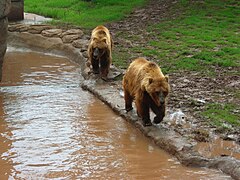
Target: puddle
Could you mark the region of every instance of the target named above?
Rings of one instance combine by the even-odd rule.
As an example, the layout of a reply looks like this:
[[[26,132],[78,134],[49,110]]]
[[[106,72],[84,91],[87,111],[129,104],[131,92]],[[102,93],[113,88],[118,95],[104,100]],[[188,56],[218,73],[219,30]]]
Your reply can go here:
[[[230,141],[222,140],[221,138],[217,138],[211,142],[201,142],[196,145],[196,150],[202,155],[209,158],[217,157],[222,156],[230,156],[234,157],[239,160],[240,160],[240,145],[238,144],[234,141]]]
[[[79,67],[65,58],[30,52],[14,52],[8,51],[6,55],[3,67],[3,81],[0,88],[0,168],[0,179],[184,179],[232,179],[219,171],[201,168],[191,168],[183,166],[173,157],[163,151],[156,146],[129,123],[117,115],[109,108],[99,100],[89,93],[80,89],[79,84],[82,80]]]

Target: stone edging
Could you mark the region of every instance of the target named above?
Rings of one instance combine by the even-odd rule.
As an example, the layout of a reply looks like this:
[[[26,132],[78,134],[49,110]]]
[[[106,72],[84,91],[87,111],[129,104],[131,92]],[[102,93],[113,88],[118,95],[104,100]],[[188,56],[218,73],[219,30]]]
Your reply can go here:
[[[208,158],[204,157],[194,150],[194,144],[174,131],[160,125],[148,127],[143,127],[135,112],[126,113],[124,109],[124,101],[119,92],[119,86],[115,83],[108,83],[93,79],[83,81],[82,88],[91,92],[101,100],[111,107],[114,111],[134,125],[136,127],[141,130],[143,134],[152,139],[158,146],[174,156],[182,163],[188,166],[205,167],[218,169],[235,179],[240,180],[240,161],[231,157]],[[85,68],[87,44],[89,36],[84,35],[80,29],[73,29],[64,31],[60,29],[53,28],[48,25],[34,25],[14,24],[9,26],[9,32],[10,30],[8,41],[10,45],[19,46],[30,47],[39,51],[53,53],[66,56],[67,57],[80,65],[83,77],[87,75],[84,72]]]
[[[67,44],[72,46],[75,48],[79,49],[84,58],[87,58],[87,47],[89,39],[89,36],[85,35],[83,31],[81,29],[77,28],[65,30],[49,25],[41,24],[32,24],[34,25],[29,24],[15,23],[10,23],[8,27],[8,31],[11,32],[17,32],[33,34],[37,34],[47,38],[59,38],[59,39],[63,44]]]

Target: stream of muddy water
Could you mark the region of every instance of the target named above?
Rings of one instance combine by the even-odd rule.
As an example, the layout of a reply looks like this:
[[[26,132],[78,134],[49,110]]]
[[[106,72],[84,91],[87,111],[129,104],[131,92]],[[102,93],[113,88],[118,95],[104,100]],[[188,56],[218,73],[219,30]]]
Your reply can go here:
[[[232,179],[219,171],[209,169],[197,168],[191,168],[181,165],[176,159],[160,149],[156,146],[129,123],[117,115],[108,107],[88,92],[84,91],[80,87],[80,83],[83,79],[80,75],[80,69],[78,65],[71,62],[67,58],[33,52],[24,52],[8,49],[3,67],[3,78],[0,89],[0,175],[0,180],[9,179],[219,179]]]

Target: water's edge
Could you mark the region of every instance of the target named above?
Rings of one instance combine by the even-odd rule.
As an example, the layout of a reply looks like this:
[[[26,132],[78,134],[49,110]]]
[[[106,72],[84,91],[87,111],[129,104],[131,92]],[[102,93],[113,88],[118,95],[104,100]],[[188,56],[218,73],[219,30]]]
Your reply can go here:
[[[211,168],[218,169],[236,179],[240,179],[240,161],[234,158],[230,157],[207,158],[202,156],[194,150],[194,145],[185,138],[181,136],[175,132],[171,130],[167,129],[160,125],[159,126],[143,127],[139,121],[135,113],[129,113],[127,114],[124,110],[124,103],[123,98],[119,96],[119,91],[115,85],[110,83],[102,82],[97,82],[94,80],[89,80],[87,81],[79,82],[83,89],[87,90],[92,93],[109,106],[117,113],[133,124],[136,127],[141,130],[143,134],[154,141],[158,146],[176,157],[179,161],[185,165],[189,166],[206,167]],[[82,75],[85,76],[84,72],[85,66],[85,60],[82,55],[79,49],[75,48],[69,44],[65,44],[57,38],[48,38],[37,34],[25,33],[9,32],[8,41],[8,45],[14,45],[14,47],[29,48],[37,51],[50,53],[64,56],[70,59],[70,60],[79,64],[81,68]]]

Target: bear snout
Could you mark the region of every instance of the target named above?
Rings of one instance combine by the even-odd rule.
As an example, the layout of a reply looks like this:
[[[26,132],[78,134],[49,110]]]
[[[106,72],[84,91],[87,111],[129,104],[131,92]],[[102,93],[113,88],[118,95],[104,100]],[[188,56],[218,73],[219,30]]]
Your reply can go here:
[[[165,104],[165,100],[160,99],[160,104],[161,106]]]
[[[160,104],[163,105],[165,102],[165,98],[162,92],[160,92],[159,97]]]
[[[99,49],[97,48],[95,48],[93,52],[93,56],[96,60],[99,54]]]

